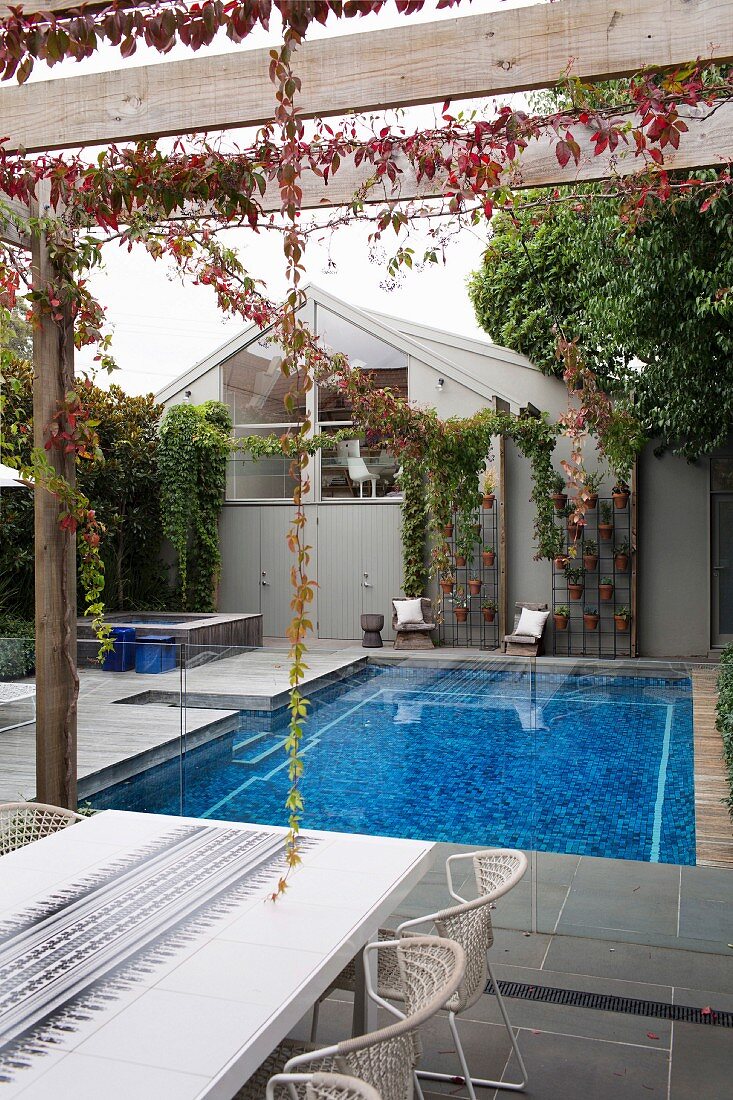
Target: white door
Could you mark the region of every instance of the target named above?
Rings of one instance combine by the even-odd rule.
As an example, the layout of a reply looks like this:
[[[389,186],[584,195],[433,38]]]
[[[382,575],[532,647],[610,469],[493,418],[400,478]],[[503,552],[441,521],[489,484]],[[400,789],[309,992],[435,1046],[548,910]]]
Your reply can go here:
[[[261,508],[253,506],[224,505],[220,520],[220,534],[222,557],[222,570],[219,588],[218,608],[224,612],[259,613],[261,609],[260,565],[261,551]]]
[[[267,637],[284,637],[291,617],[290,602],[292,598],[291,579],[291,568],[294,560],[287,543],[287,534],[290,528],[293,506],[274,505],[261,507],[261,531],[259,583],[260,587],[260,604],[263,617],[263,634]]]

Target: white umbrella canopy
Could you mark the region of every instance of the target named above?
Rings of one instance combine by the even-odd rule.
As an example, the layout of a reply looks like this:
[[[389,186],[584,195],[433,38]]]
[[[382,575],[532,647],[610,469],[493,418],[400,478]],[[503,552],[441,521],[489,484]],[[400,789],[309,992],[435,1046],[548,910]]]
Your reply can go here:
[[[21,479],[19,471],[0,463],[0,487],[5,488],[26,488],[30,487],[27,483]]]

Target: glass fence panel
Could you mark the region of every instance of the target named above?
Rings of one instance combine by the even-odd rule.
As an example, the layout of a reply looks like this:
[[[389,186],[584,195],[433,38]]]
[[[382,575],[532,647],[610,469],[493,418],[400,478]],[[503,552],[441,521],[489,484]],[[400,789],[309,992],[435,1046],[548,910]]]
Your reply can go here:
[[[35,667],[34,644],[32,637],[0,637],[0,802],[22,801],[33,797],[35,793],[35,689],[34,679]]]
[[[147,637],[134,637],[131,627],[115,627],[114,650],[100,662],[98,641],[83,637],[78,643],[79,692],[77,729],[78,755],[78,799],[80,808],[111,809],[178,814],[182,812],[182,766],[181,745],[184,711],[182,700],[183,657],[181,644],[164,640],[159,630],[150,627]]]

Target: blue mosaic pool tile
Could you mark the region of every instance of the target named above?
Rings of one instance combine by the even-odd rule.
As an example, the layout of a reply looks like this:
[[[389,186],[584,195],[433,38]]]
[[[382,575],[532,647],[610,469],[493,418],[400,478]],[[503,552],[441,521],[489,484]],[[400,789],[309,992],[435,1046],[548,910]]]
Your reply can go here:
[[[549,851],[688,864],[695,862],[691,684],[687,677],[596,676],[432,666],[410,667],[368,665],[348,679],[330,683],[316,691],[303,745],[307,763],[303,782],[305,826],[471,844],[514,846]],[[288,766],[281,748],[287,726],[287,709],[243,712],[237,730],[186,753],[182,769],[176,759],[94,796],[93,805],[275,824],[283,822]],[[257,736],[257,751],[237,747]]]

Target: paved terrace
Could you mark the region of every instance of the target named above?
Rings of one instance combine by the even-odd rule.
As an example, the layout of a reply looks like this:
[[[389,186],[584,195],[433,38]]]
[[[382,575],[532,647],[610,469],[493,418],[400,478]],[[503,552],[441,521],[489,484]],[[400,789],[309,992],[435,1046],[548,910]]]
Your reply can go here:
[[[723,1100],[733,1095],[733,1034],[720,1014],[733,1011],[733,871],[716,868],[689,868],[535,853],[534,876],[529,872],[515,890],[497,903],[492,961],[498,981],[514,982],[529,1000],[510,995],[506,1004],[529,1073],[528,1100],[642,1100]],[[494,996],[486,994],[458,1023],[473,1075],[508,1081],[517,1080],[518,1071]],[[433,871],[427,874],[392,919],[394,923],[450,905],[443,868],[445,857],[457,848],[439,844]],[[424,1067],[452,1074],[460,1071],[445,1017],[439,1017],[424,1029]],[[324,1045],[343,1036],[350,995],[336,991],[322,1007],[317,1042]],[[697,1023],[667,1019],[636,1001],[661,1003],[660,1014],[677,1005],[703,1010]],[[469,1096],[464,1085],[424,1081],[425,1100]],[[571,993],[551,993],[549,998],[570,997],[571,1003],[551,1003],[544,989],[604,995],[599,1007],[582,1007]],[[501,1100],[507,1092],[479,1089],[479,1100]],[[310,1015],[293,1034],[308,1038]]]

